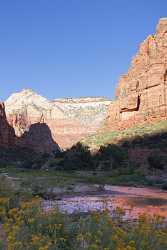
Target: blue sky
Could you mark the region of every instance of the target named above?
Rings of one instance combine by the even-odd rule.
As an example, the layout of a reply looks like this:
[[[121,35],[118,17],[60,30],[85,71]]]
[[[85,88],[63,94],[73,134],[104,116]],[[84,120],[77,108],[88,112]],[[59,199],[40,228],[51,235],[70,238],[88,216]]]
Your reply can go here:
[[[4,100],[13,92],[18,91],[24,88],[31,88],[49,99],[64,97],[97,96],[104,96],[112,98],[114,95],[115,87],[120,75],[126,72],[129,66],[131,59],[135,54],[140,43],[150,34],[154,33],[156,25],[160,17],[167,16],[167,0],[57,0],[0,0],[0,99]]]

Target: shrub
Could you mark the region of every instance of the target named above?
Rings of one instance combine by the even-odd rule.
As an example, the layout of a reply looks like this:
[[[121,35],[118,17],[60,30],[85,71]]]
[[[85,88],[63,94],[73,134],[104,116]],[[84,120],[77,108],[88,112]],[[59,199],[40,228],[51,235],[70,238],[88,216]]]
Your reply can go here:
[[[0,194],[3,196],[8,196],[8,195],[13,193],[16,187],[15,186],[14,182],[8,177],[4,175],[1,175],[0,178]]]
[[[89,170],[93,168],[93,164],[92,157],[90,152],[89,147],[82,145],[84,144],[78,143],[75,145],[71,147],[73,148],[71,148],[65,152],[64,157],[64,159],[61,164],[62,168],[62,169],[67,170]]]
[[[155,154],[151,154],[148,158],[148,161],[150,169],[156,169],[163,170],[165,167],[167,162],[167,158],[163,155],[154,153]]]
[[[3,229],[7,238],[7,249],[28,250],[105,250],[119,250],[117,249],[126,250],[167,250],[167,226],[163,218],[157,216],[151,217],[143,215],[135,222],[131,223],[128,223],[123,220],[124,212],[120,207],[116,209],[113,217],[106,211],[100,212],[96,212],[86,215],[77,214],[73,215],[62,214],[57,210],[45,213],[41,208],[41,201],[39,198],[35,198],[30,201],[23,202],[18,207],[8,210],[4,216],[4,220]],[[2,204],[1,199],[0,201],[0,207]]]
[[[106,146],[101,146],[97,155],[95,158],[96,158],[97,164],[103,164],[102,170],[108,170],[114,168],[122,167],[126,167],[128,164],[128,156],[127,151],[123,148],[117,145],[111,144]]]
[[[5,249],[4,242],[0,237],[0,250],[4,250]]]

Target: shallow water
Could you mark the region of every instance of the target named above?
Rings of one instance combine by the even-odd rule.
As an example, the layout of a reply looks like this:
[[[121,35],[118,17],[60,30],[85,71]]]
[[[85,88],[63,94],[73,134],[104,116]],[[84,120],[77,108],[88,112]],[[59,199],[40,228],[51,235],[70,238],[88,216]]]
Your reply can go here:
[[[164,216],[167,220],[167,192],[158,189],[148,188],[121,187],[115,186],[109,186],[105,185],[105,192],[92,194],[91,195],[85,194],[76,195],[72,197],[64,197],[60,200],[54,201],[44,201],[44,207],[46,211],[54,207],[58,207],[62,212],[66,212],[70,214],[76,212],[80,212],[101,211],[107,209],[112,213],[118,207],[124,208],[125,212],[125,218],[129,219],[133,219],[137,218],[141,214],[146,213],[150,215],[155,215],[153,214]]]

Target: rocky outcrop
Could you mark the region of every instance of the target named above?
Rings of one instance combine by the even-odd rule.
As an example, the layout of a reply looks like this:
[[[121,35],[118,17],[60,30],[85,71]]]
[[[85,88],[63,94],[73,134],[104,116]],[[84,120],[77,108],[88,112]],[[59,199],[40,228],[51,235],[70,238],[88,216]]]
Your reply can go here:
[[[0,146],[7,147],[13,146],[15,142],[15,135],[14,130],[8,123],[6,117],[4,102],[3,104],[1,101],[0,106]]]
[[[93,133],[100,127],[106,118],[108,105],[111,103],[109,100],[102,98],[83,98],[73,99],[69,98],[65,99],[57,99],[50,101],[43,97],[42,97],[31,90],[27,89],[18,93],[12,94],[5,103],[6,108],[7,118],[10,124],[14,129],[17,136],[21,138],[23,134],[28,131],[33,124],[46,124],[51,131],[51,135],[55,143],[57,143],[60,147],[64,149],[71,146],[80,140],[84,137]]]
[[[150,122],[162,119],[167,118],[167,18],[162,18],[157,26],[157,30],[155,35],[150,35],[141,45],[137,54],[134,58],[131,66],[127,74],[122,76],[116,90],[116,101],[113,101],[109,108],[107,124],[113,129],[117,128],[124,129],[138,123],[145,122]]]
[[[23,148],[28,148],[34,151],[34,152],[47,153],[53,155],[54,155],[58,152],[60,152],[60,149],[57,143],[53,140],[51,132],[47,124],[43,123],[35,123],[30,126],[29,130],[24,132],[24,133],[21,137],[17,137],[16,145]]]
[[[35,123],[29,127],[29,130],[23,132],[23,134],[18,133],[21,136],[17,136],[16,137],[14,128],[8,123],[5,110],[5,106],[4,103],[0,103],[0,147],[11,148],[16,149],[24,148],[26,151],[26,148],[36,152],[45,153],[55,153],[61,150],[60,149],[59,147],[55,142],[52,137],[51,132],[48,126],[44,123]]]

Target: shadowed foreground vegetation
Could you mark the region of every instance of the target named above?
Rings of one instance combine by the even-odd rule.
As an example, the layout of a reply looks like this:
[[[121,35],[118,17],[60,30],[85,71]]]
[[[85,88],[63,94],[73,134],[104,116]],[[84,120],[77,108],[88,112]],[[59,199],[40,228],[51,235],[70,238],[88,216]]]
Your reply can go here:
[[[22,187],[27,186],[31,187],[39,195],[38,189],[42,194],[45,189],[56,186],[63,186],[75,184],[80,182],[96,184],[126,185],[137,186],[157,186],[167,190],[167,133],[166,128],[167,124],[166,120],[162,122],[144,127],[135,127],[125,131],[119,132],[110,132],[110,135],[117,133],[117,139],[107,140],[109,144],[102,145],[96,150],[92,151],[90,147],[84,143],[78,143],[65,151],[50,155],[46,153],[40,154],[33,153],[34,151],[17,148],[13,149],[0,149],[0,172],[5,173],[14,178],[18,178],[21,183]],[[98,138],[99,134],[91,138]],[[149,131],[152,127],[152,133]]]

